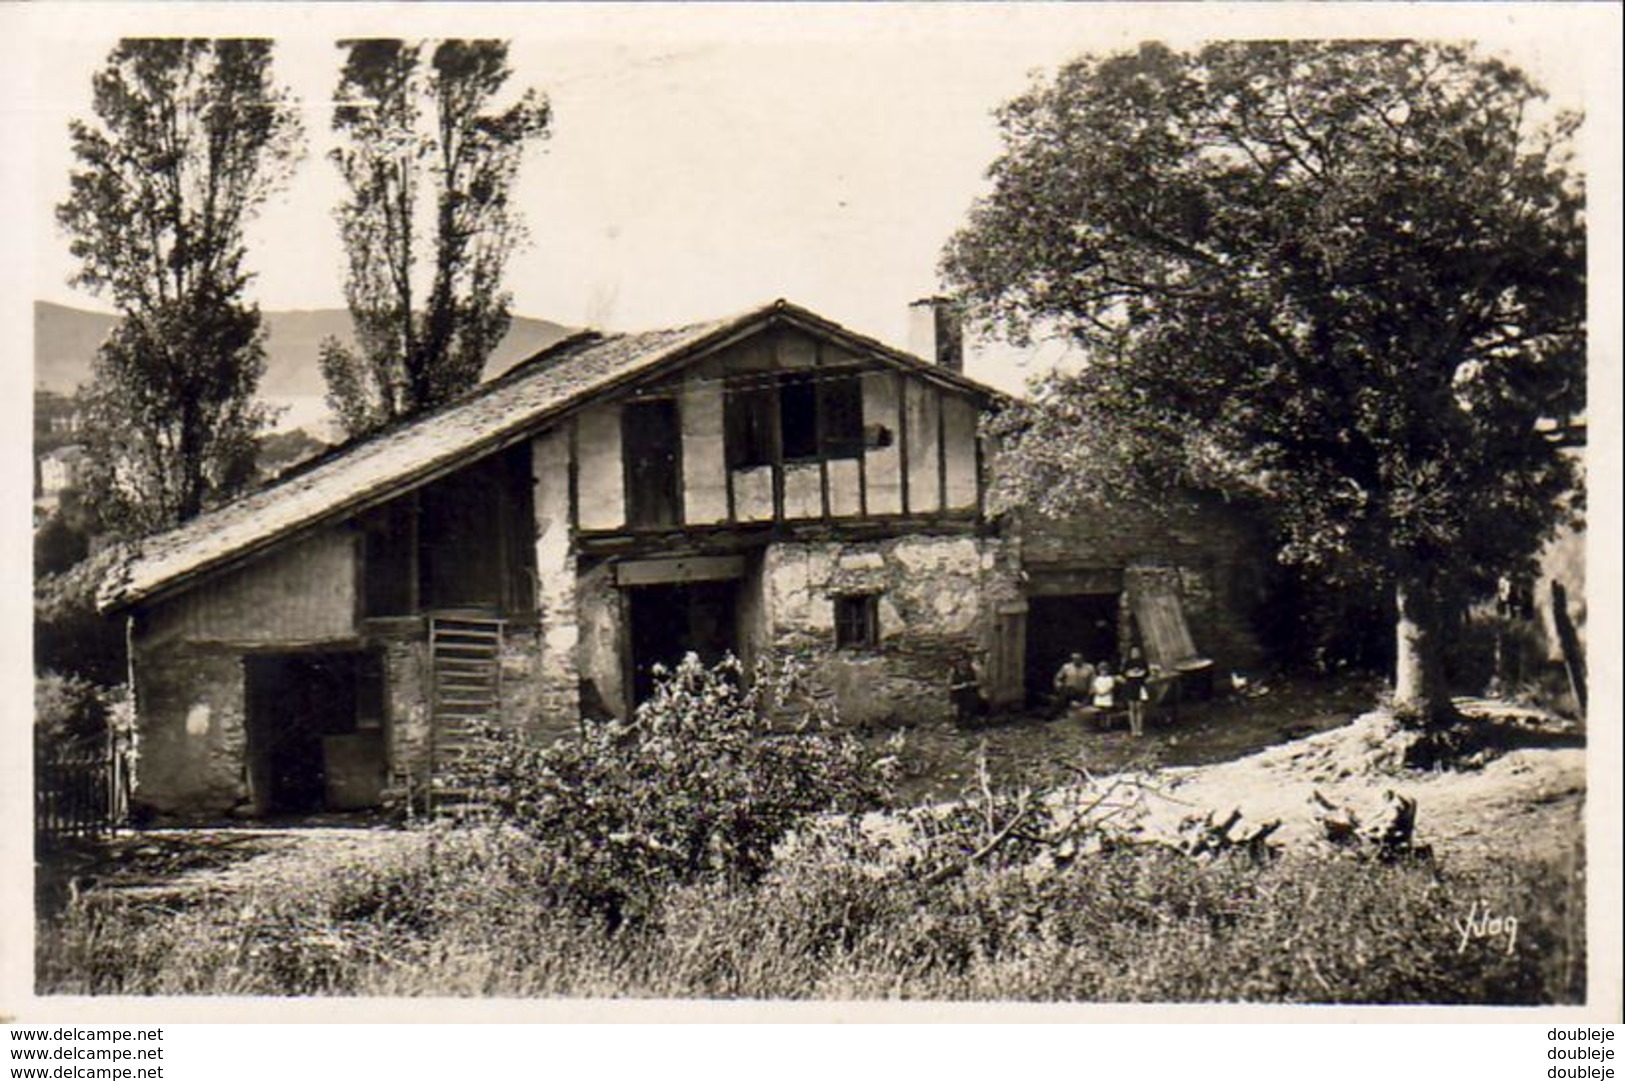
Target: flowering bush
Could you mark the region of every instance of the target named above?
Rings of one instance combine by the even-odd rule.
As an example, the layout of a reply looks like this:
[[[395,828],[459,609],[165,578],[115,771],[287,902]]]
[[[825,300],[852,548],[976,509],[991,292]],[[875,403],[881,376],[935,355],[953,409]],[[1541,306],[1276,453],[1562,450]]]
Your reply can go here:
[[[493,761],[486,794],[498,815],[532,836],[547,857],[547,889],[561,905],[603,917],[612,928],[649,917],[668,888],[706,878],[752,884],[771,866],[775,849],[806,817],[822,812],[856,812],[885,806],[890,800],[896,756],[873,752],[855,737],[838,729],[830,712],[801,693],[793,673],[763,666],[749,682],[733,658],[707,668],[691,654],[659,681],[655,693],[629,720],[590,725],[579,736],[539,750],[511,740]]]

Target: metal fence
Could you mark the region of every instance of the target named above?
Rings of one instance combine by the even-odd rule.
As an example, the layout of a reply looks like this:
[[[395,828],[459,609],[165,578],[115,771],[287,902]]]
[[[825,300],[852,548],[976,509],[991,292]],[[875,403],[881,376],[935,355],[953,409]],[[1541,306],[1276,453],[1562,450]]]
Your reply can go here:
[[[125,748],[111,741],[105,748],[91,750],[61,751],[37,754],[35,761],[35,826],[37,835],[46,838],[101,836],[128,823],[131,783],[130,757]]]

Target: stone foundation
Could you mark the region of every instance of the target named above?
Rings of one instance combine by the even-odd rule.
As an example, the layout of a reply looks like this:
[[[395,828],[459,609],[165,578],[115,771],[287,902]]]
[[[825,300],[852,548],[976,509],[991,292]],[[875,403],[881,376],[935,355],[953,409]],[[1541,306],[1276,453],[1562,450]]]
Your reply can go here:
[[[165,815],[200,817],[223,815],[247,800],[244,674],[240,655],[212,649],[172,646],[140,653],[136,694],[137,733],[134,805]]]

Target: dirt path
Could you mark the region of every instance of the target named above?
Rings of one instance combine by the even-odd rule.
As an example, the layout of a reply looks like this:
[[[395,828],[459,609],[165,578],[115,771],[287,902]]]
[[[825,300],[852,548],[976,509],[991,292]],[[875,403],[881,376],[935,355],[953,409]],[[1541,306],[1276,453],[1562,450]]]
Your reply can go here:
[[[1181,819],[1211,811],[1221,818],[1234,809],[1242,812],[1244,825],[1280,820],[1276,838],[1291,846],[1321,840],[1324,803],[1351,810],[1360,823],[1378,822],[1386,811],[1389,792],[1417,801],[1416,840],[1442,854],[1467,857],[1562,854],[1583,832],[1585,752],[1570,723],[1489,703],[1465,703],[1467,710],[1509,731],[1509,742],[1516,743],[1522,730],[1534,746],[1515,746],[1490,756],[1477,768],[1425,772],[1397,768],[1386,717],[1370,713],[1339,729],[1296,740],[1229,763],[1161,771],[1157,776],[1159,792],[1148,797],[1147,829],[1159,834],[1177,833]]]
[[[994,783],[1009,786],[1026,782],[1048,788],[1067,779],[1062,764],[1084,766],[1097,775],[1150,767],[1202,766],[1234,760],[1301,737],[1341,727],[1376,698],[1376,689],[1366,681],[1280,681],[1258,695],[1225,697],[1154,711],[1144,737],[1133,739],[1122,716],[1109,726],[1081,712],[1053,718],[1034,714],[1000,717],[974,729],[945,722],[920,725],[906,732],[904,757],[910,773],[902,792],[909,802],[935,803],[957,799],[975,779],[975,761],[984,754]]]

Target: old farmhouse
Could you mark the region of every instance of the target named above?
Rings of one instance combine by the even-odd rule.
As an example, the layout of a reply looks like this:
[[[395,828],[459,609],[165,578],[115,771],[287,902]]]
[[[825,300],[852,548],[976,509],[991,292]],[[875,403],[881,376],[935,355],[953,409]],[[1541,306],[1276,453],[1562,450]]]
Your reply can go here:
[[[548,737],[605,715],[626,715],[650,689],[652,667],[692,651],[709,660],[733,652],[749,670],[767,655],[798,655],[849,720],[886,724],[947,715],[949,667],[980,653],[987,697],[996,705],[1018,705],[1043,688],[1069,649],[1109,657],[1131,633],[1166,667],[1256,662],[1246,616],[1260,583],[1249,531],[1220,508],[1148,524],[1104,517],[1046,524],[990,516],[984,502],[993,451],[978,433],[978,418],[1000,395],[963,375],[951,321],[935,301],[916,306],[929,360],[885,346],[782,300],[729,319],[645,333],[573,335],[444,408],[340,450],[143,545],[102,590],[103,609],[126,617],[140,742],[136,800],[163,814],[276,813],[368,807],[429,793],[474,721],[497,716]]]

